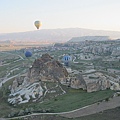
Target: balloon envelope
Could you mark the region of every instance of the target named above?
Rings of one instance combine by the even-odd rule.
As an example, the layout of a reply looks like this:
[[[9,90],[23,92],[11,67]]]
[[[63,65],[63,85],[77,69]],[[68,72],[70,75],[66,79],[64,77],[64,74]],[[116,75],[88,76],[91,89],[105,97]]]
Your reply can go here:
[[[26,57],[31,57],[32,55],[33,54],[29,51],[26,51],[25,54]]]
[[[71,60],[71,56],[67,55],[66,55],[62,58],[64,59],[62,60],[67,62]]]
[[[35,21],[34,24],[35,25],[38,30],[41,25],[42,25],[40,21]]]
[[[65,66],[69,66],[69,62],[71,61],[71,56],[67,55],[66,54],[63,58],[64,64]]]

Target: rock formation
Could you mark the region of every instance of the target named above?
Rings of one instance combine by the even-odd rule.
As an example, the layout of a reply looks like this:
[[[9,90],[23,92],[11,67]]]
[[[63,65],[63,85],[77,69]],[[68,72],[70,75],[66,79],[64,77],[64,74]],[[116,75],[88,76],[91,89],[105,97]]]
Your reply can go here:
[[[80,89],[86,90],[86,87],[87,89],[86,83],[83,78],[81,74],[78,74],[76,77],[71,79],[71,85],[70,83],[71,88]]]
[[[95,81],[93,82],[87,83],[87,92],[92,92],[96,91],[103,90],[110,88],[110,82],[107,80],[97,80],[99,81]]]
[[[48,54],[43,54],[41,58],[35,60],[31,68],[29,68],[28,74],[23,79],[23,76],[19,76],[14,80],[12,85],[9,87],[11,92],[9,99],[8,97],[8,102],[12,104],[19,104],[29,102],[30,99],[32,98],[33,101],[42,100],[42,98],[45,98],[46,94],[51,94],[52,94],[54,90],[54,95],[56,96],[60,94],[64,94],[65,92],[60,85],[61,81],[67,77],[68,75],[68,73],[65,67],[58,61],[54,59]],[[46,81],[48,83],[50,84],[46,84]],[[51,87],[48,85],[51,84]],[[59,93],[56,92],[59,91]],[[52,95],[48,95],[50,96]]]
[[[36,101],[42,101],[46,96],[54,97],[66,93],[63,89],[62,90],[61,84],[68,86],[75,89],[80,89],[87,90],[87,92],[91,92],[95,91],[104,90],[111,87],[109,80],[106,80],[100,73],[96,75],[102,76],[103,77],[98,77],[99,79],[95,81],[90,82],[86,82],[82,75],[80,73],[74,76],[74,77],[72,76],[70,77],[65,67],[58,61],[54,59],[48,54],[43,54],[41,58],[35,60],[33,63],[32,67],[31,67],[26,75],[27,76],[18,76],[13,82],[13,83],[9,88],[11,91],[10,97],[8,98],[8,102],[12,104],[19,104],[29,102],[29,100]],[[117,88],[115,85],[114,88],[116,87]],[[53,95],[54,92],[54,96]],[[48,94],[50,95],[47,95]]]
[[[60,62],[55,60],[48,54],[44,54],[43,56],[42,54],[42,57],[34,61],[34,62],[28,73],[28,77],[31,79],[32,78],[36,79],[35,78],[38,80],[38,79],[42,81],[47,81],[45,80],[49,81],[48,80],[52,81],[56,81],[56,76],[59,80],[63,79],[68,76],[68,72],[67,71]]]

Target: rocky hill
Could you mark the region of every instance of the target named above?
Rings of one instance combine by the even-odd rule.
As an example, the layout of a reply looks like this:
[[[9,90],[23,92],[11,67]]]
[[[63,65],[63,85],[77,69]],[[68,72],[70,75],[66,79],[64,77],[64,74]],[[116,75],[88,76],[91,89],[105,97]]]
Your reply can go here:
[[[62,87],[62,85],[66,85],[64,86],[69,87],[76,89],[81,89],[79,88],[86,90],[86,84],[82,76],[82,75],[79,74],[75,77],[69,77],[69,75],[67,69],[58,61],[53,58],[48,54],[43,54],[41,57],[41,58],[35,60],[31,68],[29,68],[29,70],[26,76],[18,76],[13,82],[13,83],[9,88],[11,92],[10,96],[9,94],[8,102],[12,104],[18,104],[25,103],[31,101],[35,102],[36,101],[42,101],[45,99],[47,99],[58,96],[59,95],[65,94],[66,92]]]
[[[8,100],[9,103],[14,104],[19,104],[29,102],[31,99],[34,103],[34,101],[42,101],[45,97],[46,99],[48,98],[57,96],[65,93],[65,92],[62,88],[60,84],[60,82],[64,80],[68,76],[68,72],[67,71],[60,62],[59,62],[55,60],[50,56],[47,54],[43,54],[41,58],[35,60],[31,68],[29,68],[29,70],[27,74],[27,76],[18,76],[13,82],[13,83],[9,88],[11,92],[10,96]]]
[[[20,104],[25,103],[30,101],[34,102],[38,101],[41,102],[45,100],[46,99],[54,98],[55,97],[66,93],[67,88],[70,87],[74,89],[82,89],[88,91],[86,92],[90,92],[108,89],[111,87],[110,82],[104,78],[99,77],[99,76],[104,76],[99,73],[97,74],[96,72],[96,75],[100,75],[95,77],[98,78],[100,78],[95,81],[90,82],[90,80],[87,80],[91,77],[85,75],[70,73],[69,70],[58,61],[56,60],[48,54],[44,54],[40,57],[42,58],[36,59],[33,63],[33,64],[29,69],[26,76],[18,76],[9,87],[9,88],[11,92],[9,96],[8,101],[11,104]],[[64,89],[63,87],[64,84]]]
[[[34,81],[36,77],[37,81],[39,79],[41,81],[47,81],[45,80],[50,81],[54,81],[52,82],[60,81],[64,79],[68,76],[68,72],[67,71],[60,62],[55,60],[48,54],[43,54],[41,58],[34,61],[33,65],[32,66],[29,70],[28,75],[29,78],[32,79],[34,78]]]

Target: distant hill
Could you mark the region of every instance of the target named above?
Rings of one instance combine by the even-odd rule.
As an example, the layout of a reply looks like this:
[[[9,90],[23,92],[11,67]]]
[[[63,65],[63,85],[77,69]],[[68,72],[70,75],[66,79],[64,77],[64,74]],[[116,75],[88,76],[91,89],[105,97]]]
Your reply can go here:
[[[84,36],[80,37],[74,37],[67,42],[74,42],[87,41],[103,41],[110,40],[109,36]]]
[[[120,38],[120,32],[115,31],[111,31],[95,30],[79,28],[65,28],[63,29],[44,29],[33,31],[24,32],[14,33],[0,34],[0,41],[3,41],[8,40],[18,42],[16,41],[21,41],[21,42],[25,41],[29,41],[46,42],[65,42],[69,40],[74,37],[89,36],[108,36],[113,39],[117,39]]]

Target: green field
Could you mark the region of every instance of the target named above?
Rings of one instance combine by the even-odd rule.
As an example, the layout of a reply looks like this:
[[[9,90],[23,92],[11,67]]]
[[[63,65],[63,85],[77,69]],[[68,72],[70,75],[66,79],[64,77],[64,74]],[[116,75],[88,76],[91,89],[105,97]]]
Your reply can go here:
[[[32,113],[38,113],[42,111],[42,112],[48,110],[48,112],[64,112],[69,111],[80,108],[84,106],[92,104],[96,102],[99,102],[103,100],[113,96],[114,91],[108,90],[96,92],[91,93],[87,93],[87,92],[82,90],[78,90],[67,88],[64,86],[62,86],[64,90],[65,88],[67,92],[67,94],[61,95],[57,97],[49,99],[50,100],[45,99],[43,103],[35,102],[31,102],[24,104],[23,104],[16,106],[12,106],[7,103],[7,95],[9,94],[9,90],[7,89],[9,84],[11,84],[12,80],[7,82],[6,82],[0,91],[0,109],[4,109],[4,111],[0,111],[0,117],[6,117],[9,115],[7,114],[12,114],[14,117],[14,114],[19,114],[17,113],[21,111],[20,110],[26,111],[24,110],[29,109],[33,108],[32,109]]]
[[[50,100],[51,101],[46,101],[41,104],[38,103],[37,105],[34,105],[36,109],[52,109],[53,112],[64,112],[72,110],[83,107],[84,106],[89,105],[96,102],[101,101],[104,99],[105,99],[112,96],[113,95],[113,91],[109,90],[102,91],[90,93],[88,93],[82,90],[79,90],[69,89],[67,94],[62,95]],[[33,106],[31,105],[30,105],[31,107]]]

